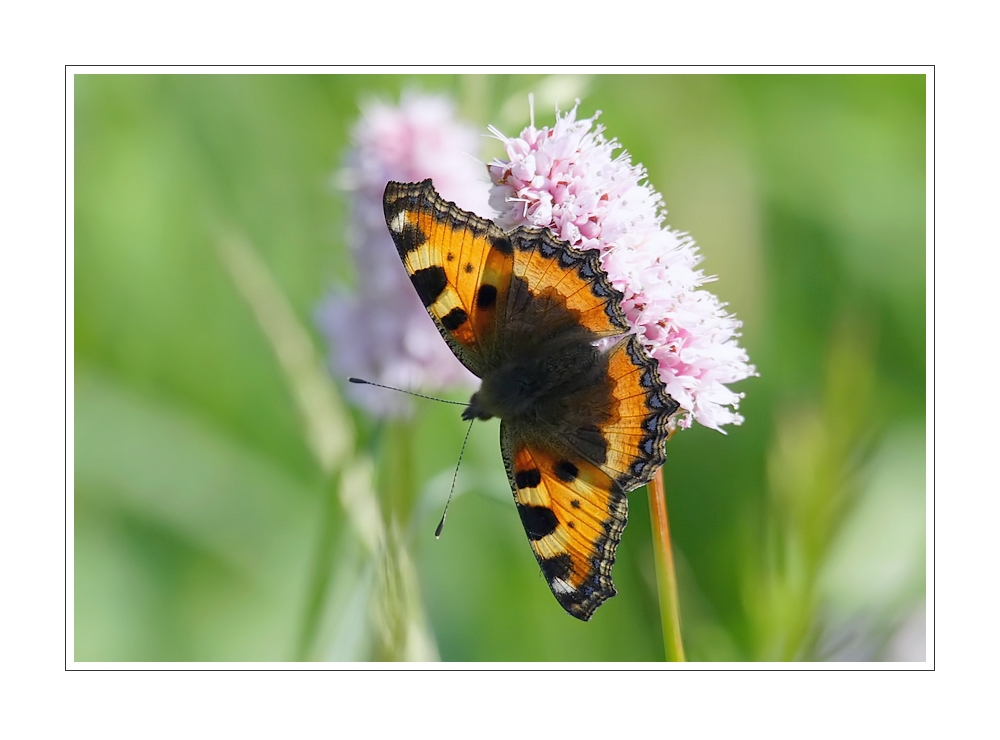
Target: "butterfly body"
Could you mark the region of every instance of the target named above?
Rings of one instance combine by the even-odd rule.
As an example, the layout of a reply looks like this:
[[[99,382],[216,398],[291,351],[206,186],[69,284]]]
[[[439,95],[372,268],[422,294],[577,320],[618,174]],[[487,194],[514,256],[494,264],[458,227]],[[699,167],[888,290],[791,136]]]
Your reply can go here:
[[[579,403],[586,402],[586,394],[606,377],[606,361],[591,343],[594,338],[589,331],[571,329],[553,335],[545,335],[543,342],[528,333],[517,351],[488,370],[483,376],[481,389],[470,398],[470,406],[463,415],[465,419],[498,417],[513,423],[531,424],[558,420],[572,423],[568,415],[578,415]]]
[[[611,577],[615,551],[628,517],[626,492],[648,481],[664,461],[669,418],[679,405],[667,394],[654,363],[630,334],[621,305],[623,295],[612,286],[594,251],[579,251],[542,230],[520,227],[509,232],[440,198],[429,180],[413,184],[388,183],[384,198],[385,219],[415,290],[455,355],[483,381],[462,417],[468,419],[501,418],[501,450],[521,520],[544,577],[557,600],[571,615],[587,621],[599,605],[616,593]],[[610,346],[599,346],[599,340],[610,337]]]

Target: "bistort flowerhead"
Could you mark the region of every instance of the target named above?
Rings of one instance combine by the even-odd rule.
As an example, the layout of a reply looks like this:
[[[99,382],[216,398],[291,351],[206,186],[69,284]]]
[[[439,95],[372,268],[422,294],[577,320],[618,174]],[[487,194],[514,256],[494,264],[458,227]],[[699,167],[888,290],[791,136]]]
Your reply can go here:
[[[463,207],[489,217],[488,185],[476,156],[481,148],[481,135],[457,119],[453,103],[445,96],[405,95],[398,106],[376,101],[363,105],[362,114],[352,133],[352,147],[336,182],[350,193],[350,244],[356,267],[356,290],[334,289],[322,302],[317,311],[316,323],[330,345],[329,365],[335,376],[344,379],[352,375],[387,385],[432,390],[451,387],[474,388],[479,380],[461,365],[440,336],[409,281],[385,224],[382,203],[383,190],[389,180],[408,182],[432,178],[441,195]],[[409,400],[402,394],[372,392],[364,387],[350,386],[346,389],[353,401],[378,415],[398,415],[409,411]]]
[[[623,151],[613,156],[622,145],[605,139],[595,117],[577,120],[575,108],[557,117],[553,127],[535,128],[534,121],[516,137],[507,137],[491,126],[491,133],[503,143],[508,158],[494,160],[488,167],[494,184],[489,202],[499,214],[497,224],[506,229],[521,225],[547,228],[579,249],[600,249],[602,264],[614,286],[624,294],[623,308],[634,332],[659,365],[660,376],[683,411],[677,425],[688,428],[693,420],[721,432],[724,424],[740,424],[744,419],[736,411],[741,396],[726,386],[756,373],[745,351],[736,343],[741,324],[703,284],[712,280],[695,267],[701,260],[691,236],[665,228],[662,197],[644,182],[647,173]]]

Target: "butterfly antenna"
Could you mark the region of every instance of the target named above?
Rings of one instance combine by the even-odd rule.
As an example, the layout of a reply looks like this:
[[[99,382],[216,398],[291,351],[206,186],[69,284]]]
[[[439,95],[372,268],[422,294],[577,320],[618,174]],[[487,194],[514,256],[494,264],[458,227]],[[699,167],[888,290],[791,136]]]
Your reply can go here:
[[[363,384],[401,392],[412,396],[454,405],[459,405],[467,407],[468,403],[434,397],[398,388],[377,383],[354,377],[349,377],[348,382],[356,384]]]
[[[463,441],[458,461],[453,478],[451,489],[448,496],[441,519],[436,528],[435,533],[435,538],[439,539],[444,526],[448,508],[452,499],[457,480],[457,476],[459,468],[473,424],[474,420],[470,424]]]

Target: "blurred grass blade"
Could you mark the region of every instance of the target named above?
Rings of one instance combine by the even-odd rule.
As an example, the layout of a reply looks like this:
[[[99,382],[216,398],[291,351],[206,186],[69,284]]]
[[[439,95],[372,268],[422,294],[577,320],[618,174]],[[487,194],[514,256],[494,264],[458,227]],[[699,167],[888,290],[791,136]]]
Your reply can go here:
[[[354,455],[353,424],[334,386],[328,377],[307,330],[299,321],[289,302],[248,242],[232,235],[217,239],[218,254],[240,292],[252,310],[284,373],[303,422],[305,438],[321,469],[339,493],[339,499],[351,525],[371,558],[383,551],[384,532],[373,482],[372,461]],[[309,589],[296,648],[297,659],[307,659],[312,652],[327,603],[332,571],[334,525],[331,516],[334,497],[331,489],[327,496],[322,531],[316,546]]]
[[[217,239],[217,251],[234,282],[253,311],[285,374],[304,423],[306,439],[322,470],[329,474],[341,464],[353,447],[352,425],[342,402],[323,369],[323,364],[306,330],[298,320],[288,301],[250,245],[239,237],[228,235]]]
[[[378,587],[372,614],[378,640],[375,655],[377,660],[435,661],[439,659],[435,642],[427,626],[416,569],[400,528],[393,519],[378,567],[377,577]]]
[[[831,547],[863,493],[859,483],[860,463],[866,458],[877,429],[871,419],[875,390],[873,373],[874,327],[851,313],[845,313],[832,332],[826,350],[823,391],[819,403],[801,403],[781,411],[767,457],[767,472],[772,506],[762,570],[746,580],[744,591],[757,635],[757,658],[765,660],[807,660],[817,658],[817,646],[828,616],[819,592],[819,578],[831,554]]]

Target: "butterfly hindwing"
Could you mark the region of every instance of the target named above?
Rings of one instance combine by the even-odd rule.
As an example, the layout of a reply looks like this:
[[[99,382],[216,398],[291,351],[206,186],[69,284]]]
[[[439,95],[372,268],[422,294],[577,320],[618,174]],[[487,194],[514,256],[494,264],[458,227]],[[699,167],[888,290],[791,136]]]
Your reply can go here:
[[[492,222],[460,209],[437,194],[430,180],[406,184],[389,182],[383,201],[386,222],[416,292],[456,356],[474,373],[481,378],[488,369],[484,352],[497,326],[497,313],[506,306],[513,265],[513,250],[508,236]]]
[[[677,411],[679,404],[667,393],[665,385],[659,377],[657,363],[647,355],[635,337],[629,335],[608,352],[608,374],[610,390],[604,412],[595,423],[605,444],[604,459],[594,461],[627,492],[647,483],[666,460],[665,444],[669,434],[671,415]]]
[[[627,492],[649,481],[664,461],[669,417],[679,406],[667,393],[656,372],[656,362],[648,358],[632,335],[618,342],[604,357],[606,381],[567,401],[581,414],[571,426],[554,420],[531,427],[503,420],[501,431],[501,448],[521,520],[544,576],[557,601],[572,615],[587,621],[599,605],[616,593],[611,577],[616,549],[627,520]]]
[[[552,593],[565,610],[573,616],[586,621],[603,602],[616,594],[611,575],[616,549],[627,520],[627,500],[621,487],[598,467],[587,461],[574,457],[571,451],[558,451],[506,420],[501,423],[501,444],[504,460],[520,517],[533,551]]]

